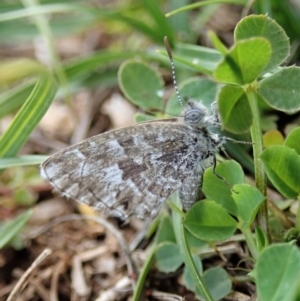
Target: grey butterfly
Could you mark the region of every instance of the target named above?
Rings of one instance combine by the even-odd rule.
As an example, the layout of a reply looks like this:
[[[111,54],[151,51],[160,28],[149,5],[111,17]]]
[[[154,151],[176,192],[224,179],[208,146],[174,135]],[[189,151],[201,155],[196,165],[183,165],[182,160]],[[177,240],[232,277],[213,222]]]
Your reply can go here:
[[[54,188],[64,196],[75,199],[80,202],[91,206],[107,214],[126,220],[132,215],[142,219],[155,217],[166,200],[173,192],[178,191],[184,209],[188,210],[197,200],[204,170],[210,166],[216,167],[216,154],[227,138],[215,134],[209,129],[213,126],[219,126],[219,120],[215,104],[212,105],[210,114],[203,105],[186,99],[188,106],[182,117],[140,123],[98,135],[87,139],[78,144],[69,147],[53,155],[41,165],[41,175],[45,180],[49,181]],[[174,64],[170,47],[166,37],[165,44],[171,63],[175,89],[180,103],[182,103],[176,82]]]
[[[214,104],[210,114],[203,105],[187,100],[188,107],[181,117],[141,123],[111,131],[89,138],[79,143],[62,150],[53,155],[41,165],[41,176],[51,184],[60,194],[91,206],[107,214],[126,220],[132,215],[142,219],[156,217],[162,205],[173,192],[178,191],[184,209],[188,210],[197,200],[203,173],[208,166],[215,166],[216,154],[226,139],[214,133],[209,128],[219,125],[216,110]]]

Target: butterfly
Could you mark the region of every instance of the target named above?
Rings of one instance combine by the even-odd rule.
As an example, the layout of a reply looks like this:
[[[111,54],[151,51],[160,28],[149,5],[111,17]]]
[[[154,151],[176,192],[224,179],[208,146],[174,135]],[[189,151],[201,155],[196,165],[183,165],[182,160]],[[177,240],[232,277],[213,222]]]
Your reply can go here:
[[[109,215],[125,220],[132,216],[142,219],[153,218],[157,215],[161,207],[169,196],[177,190],[184,209],[188,210],[198,199],[204,170],[210,166],[216,167],[216,155],[226,139],[212,132],[211,127],[220,126],[215,103],[213,103],[210,112],[200,103],[186,99],[187,107],[181,117],[144,122],[111,131],[89,138],[56,153],[46,160],[40,167],[41,176],[51,184],[61,195],[91,206]],[[169,44],[165,38],[166,48],[170,58],[175,89],[180,103],[182,102],[176,82],[174,64]]]
[[[156,217],[162,205],[173,192],[178,191],[184,209],[188,210],[197,200],[204,170],[210,166],[215,165],[216,154],[224,142],[224,138],[210,131],[210,127],[218,124],[216,113],[212,109],[212,114],[208,114],[207,110],[203,105],[187,100],[188,106],[182,117],[144,122],[107,132],[87,139],[77,144],[73,145],[54,154],[41,165],[41,176],[46,180],[63,196],[74,199],[102,211],[107,214],[125,220],[132,216],[142,219]]]

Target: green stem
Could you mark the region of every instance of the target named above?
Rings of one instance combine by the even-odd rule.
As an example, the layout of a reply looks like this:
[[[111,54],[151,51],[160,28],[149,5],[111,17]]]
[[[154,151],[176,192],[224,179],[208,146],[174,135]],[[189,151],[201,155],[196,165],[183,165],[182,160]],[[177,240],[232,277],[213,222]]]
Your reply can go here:
[[[257,261],[259,254],[256,244],[254,239],[253,234],[250,228],[246,228],[248,229],[241,229],[242,233],[244,234],[247,245],[252,256],[255,262]]]
[[[298,197],[298,208],[296,218],[296,230],[297,228],[300,232],[300,197]]]
[[[250,106],[252,111],[253,117],[253,122],[251,128],[251,134],[253,145],[254,166],[255,170],[255,176],[256,186],[263,195],[266,196],[267,190],[266,180],[266,176],[262,162],[259,157],[263,150],[262,135],[260,121],[260,115],[257,102],[257,95],[250,85],[246,91]],[[267,202],[267,198],[261,206],[257,217],[258,223],[268,236],[270,238],[268,226],[268,219]]]
[[[214,301],[214,300],[206,286],[195,264],[190,252],[186,239],[182,217],[177,211],[173,211],[173,223],[174,231],[178,247],[179,247],[184,263],[188,269],[195,283],[196,287],[203,296],[206,301]],[[173,197],[172,201],[176,206],[180,208],[181,204],[179,198],[178,193]]]
[[[147,259],[143,265],[143,266],[139,274],[135,289],[134,290],[133,294],[132,301],[139,301],[141,296],[142,290],[143,290],[145,281],[148,274],[152,266],[154,260],[154,256],[157,245],[155,242],[154,244],[151,248],[150,252],[147,256]]]

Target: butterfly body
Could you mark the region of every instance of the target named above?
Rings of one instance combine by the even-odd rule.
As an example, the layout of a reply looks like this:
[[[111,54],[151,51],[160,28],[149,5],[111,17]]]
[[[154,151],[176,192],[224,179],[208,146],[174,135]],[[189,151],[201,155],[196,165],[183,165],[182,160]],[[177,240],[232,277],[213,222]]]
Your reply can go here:
[[[132,215],[142,219],[155,217],[165,201],[173,192],[178,191],[183,205],[186,210],[197,200],[198,190],[205,168],[212,165],[219,147],[223,144],[224,139],[211,132],[209,128],[216,125],[216,118],[215,114],[208,115],[205,108],[191,102],[183,117],[141,123],[104,133],[87,139],[78,144],[69,147],[53,155],[41,165],[41,176],[50,182],[53,187],[64,196],[75,199],[113,216],[126,220]]]

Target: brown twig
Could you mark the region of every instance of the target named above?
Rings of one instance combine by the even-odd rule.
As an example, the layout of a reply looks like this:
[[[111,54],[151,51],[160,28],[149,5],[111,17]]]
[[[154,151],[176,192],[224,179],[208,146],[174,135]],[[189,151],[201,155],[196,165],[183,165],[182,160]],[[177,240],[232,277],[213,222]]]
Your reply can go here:
[[[52,253],[53,252],[49,249],[45,249],[35,260],[31,265],[24,273],[15,286],[11,292],[7,299],[7,301],[11,301],[16,299],[16,294],[17,296],[18,292],[22,290],[23,284],[24,286],[26,282],[31,273]]]
[[[154,299],[157,299],[163,301],[184,301],[185,299],[185,297],[182,297],[178,295],[174,294],[172,294],[164,292],[157,291],[153,291],[152,290],[151,295]]]
[[[65,261],[61,260],[56,266],[53,270],[53,274],[52,275],[50,293],[50,300],[53,301],[57,301],[59,300],[57,295],[58,289],[59,276],[65,268]]]

